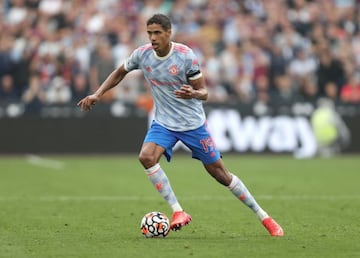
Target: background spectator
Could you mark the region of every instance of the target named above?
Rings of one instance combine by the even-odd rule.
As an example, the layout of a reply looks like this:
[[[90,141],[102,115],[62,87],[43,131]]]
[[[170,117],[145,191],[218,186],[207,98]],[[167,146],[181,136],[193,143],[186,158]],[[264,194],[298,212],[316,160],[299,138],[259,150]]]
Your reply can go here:
[[[8,102],[9,101],[13,101],[18,99],[18,93],[16,89],[15,89],[13,77],[9,74],[6,74],[1,77],[0,78],[0,98],[4,101]]]
[[[61,102],[71,104],[98,86],[115,66],[119,66],[135,47],[148,41],[144,25],[144,21],[154,12],[162,12],[170,16],[173,22],[173,39],[188,44],[197,52],[208,81],[209,90],[211,94],[209,102],[224,103],[277,103],[288,107],[296,100],[315,102],[318,98],[326,96],[338,102],[356,103],[356,86],[347,91],[350,75],[360,72],[360,5],[358,1],[324,1],[299,0],[279,1],[251,0],[241,1],[231,0],[223,2],[212,0],[186,1],[178,0],[171,1],[165,0],[148,1],[134,0],[115,1],[111,0],[4,0],[1,7],[0,26],[0,78],[6,77],[2,83],[8,85],[12,79],[12,97],[17,101],[38,106]],[[110,92],[104,100],[109,102],[118,101],[135,104],[146,95],[147,87],[140,74],[135,74],[127,81],[123,81],[123,89]],[[54,97],[61,92],[54,89],[53,85],[62,85],[67,97]],[[7,98],[6,93],[1,93],[0,102]],[[49,91],[53,96],[49,100]]]
[[[340,97],[342,101],[346,103],[359,104],[360,102],[360,81],[359,74],[353,74],[351,75],[350,75],[347,81],[341,88]]]

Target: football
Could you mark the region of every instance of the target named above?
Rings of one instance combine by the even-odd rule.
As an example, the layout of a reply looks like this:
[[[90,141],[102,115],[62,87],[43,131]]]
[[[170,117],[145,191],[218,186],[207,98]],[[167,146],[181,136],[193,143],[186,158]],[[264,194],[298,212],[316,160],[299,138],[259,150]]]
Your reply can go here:
[[[170,230],[170,222],[168,217],[163,213],[158,211],[154,211],[146,214],[144,216],[141,221],[141,226],[140,224],[142,234],[147,238],[151,238],[166,237],[168,234]]]

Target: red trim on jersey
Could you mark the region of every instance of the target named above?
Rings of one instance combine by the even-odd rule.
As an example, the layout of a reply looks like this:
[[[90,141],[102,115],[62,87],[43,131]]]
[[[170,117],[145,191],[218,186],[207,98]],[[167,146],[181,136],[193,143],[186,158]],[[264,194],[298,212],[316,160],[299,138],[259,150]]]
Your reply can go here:
[[[139,46],[139,51],[145,51],[151,49],[153,49],[152,45],[150,44],[152,43],[147,43],[149,44],[144,45],[140,47]]]
[[[189,48],[183,45],[175,44],[173,49],[175,50],[173,51],[178,51],[182,53],[187,53],[191,50]]]

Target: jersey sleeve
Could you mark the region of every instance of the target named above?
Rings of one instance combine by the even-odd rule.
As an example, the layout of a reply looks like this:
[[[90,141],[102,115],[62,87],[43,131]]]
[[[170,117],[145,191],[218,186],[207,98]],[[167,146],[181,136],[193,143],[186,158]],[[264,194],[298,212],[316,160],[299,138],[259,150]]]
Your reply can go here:
[[[139,49],[135,49],[129,57],[125,60],[124,65],[125,70],[129,72],[136,69],[139,69],[139,62],[140,58],[139,54]]]
[[[186,61],[185,66],[186,64],[186,75],[188,80],[194,80],[199,78],[202,77],[202,73],[201,73],[199,61],[197,57],[193,51],[191,50],[190,50],[187,55]]]

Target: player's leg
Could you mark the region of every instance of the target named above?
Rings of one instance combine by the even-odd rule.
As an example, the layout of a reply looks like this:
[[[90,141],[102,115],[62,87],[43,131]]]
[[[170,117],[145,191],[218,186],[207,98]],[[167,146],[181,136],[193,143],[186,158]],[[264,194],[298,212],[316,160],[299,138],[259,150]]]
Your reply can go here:
[[[264,212],[258,203],[257,203],[255,199],[250,193],[247,188],[241,180],[235,175],[229,172],[225,167],[222,159],[219,159],[213,163],[207,164],[204,163],[204,166],[208,173],[213,177],[220,183],[225,186],[229,188],[229,189],[235,196],[256,213],[260,220],[261,220],[268,216],[265,211]]]
[[[272,236],[283,236],[284,233],[280,225],[265,212],[257,202],[253,196],[249,191],[243,182],[235,175],[229,172],[225,167],[223,163],[222,159],[220,159],[214,163],[208,164],[204,164],[204,166],[210,175],[212,176],[219,182],[225,186],[241,201],[253,211],[260,220],[264,226]]]
[[[249,191],[243,182],[235,175],[229,172],[225,167],[221,158],[214,162],[209,164],[203,163],[205,168],[210,175],[215,178],[218,182],[227,187],[232,193],[255,213],[260,220],[264,220],[269,215],[262,209],[253,196]]]
[[[190,132],[183,132],[180,139],[192,150],[193,157],[199,159],[203,162],[204,166],[208,173],[224,186],[228,187],[233,194],[253,211],[262,222],[271,235],[275,235],[279,236],[284,234],[281,227],[263,210],[240,179],[235,175],[229,172],[224,165],[219,152],[216,147],[205,125]]]
[[[167,176],[161,167],[159,163],[160,158],[164,151],[164,148],[151,142],[143,143],[143,146],[140,152],[139,159],[144,167],[148,177],[154,186],[163,197],[168,203],[174,211],[178,211],[182,210],[182,209],[173,191]]]
[[[150,181],[171,207],[173,211],[170,227],[172,230],[176,230],[187,224],[191,221],[191,216],[185,213],[177,199],[167,176],[159,163],[160,159],[163,154],[167,157],[169,162],[172,154],[171,150],[177,140],[168,130],[162,127],[157,124],[153,124],[146,136],[139,155],[139,160],[144,167]]]

